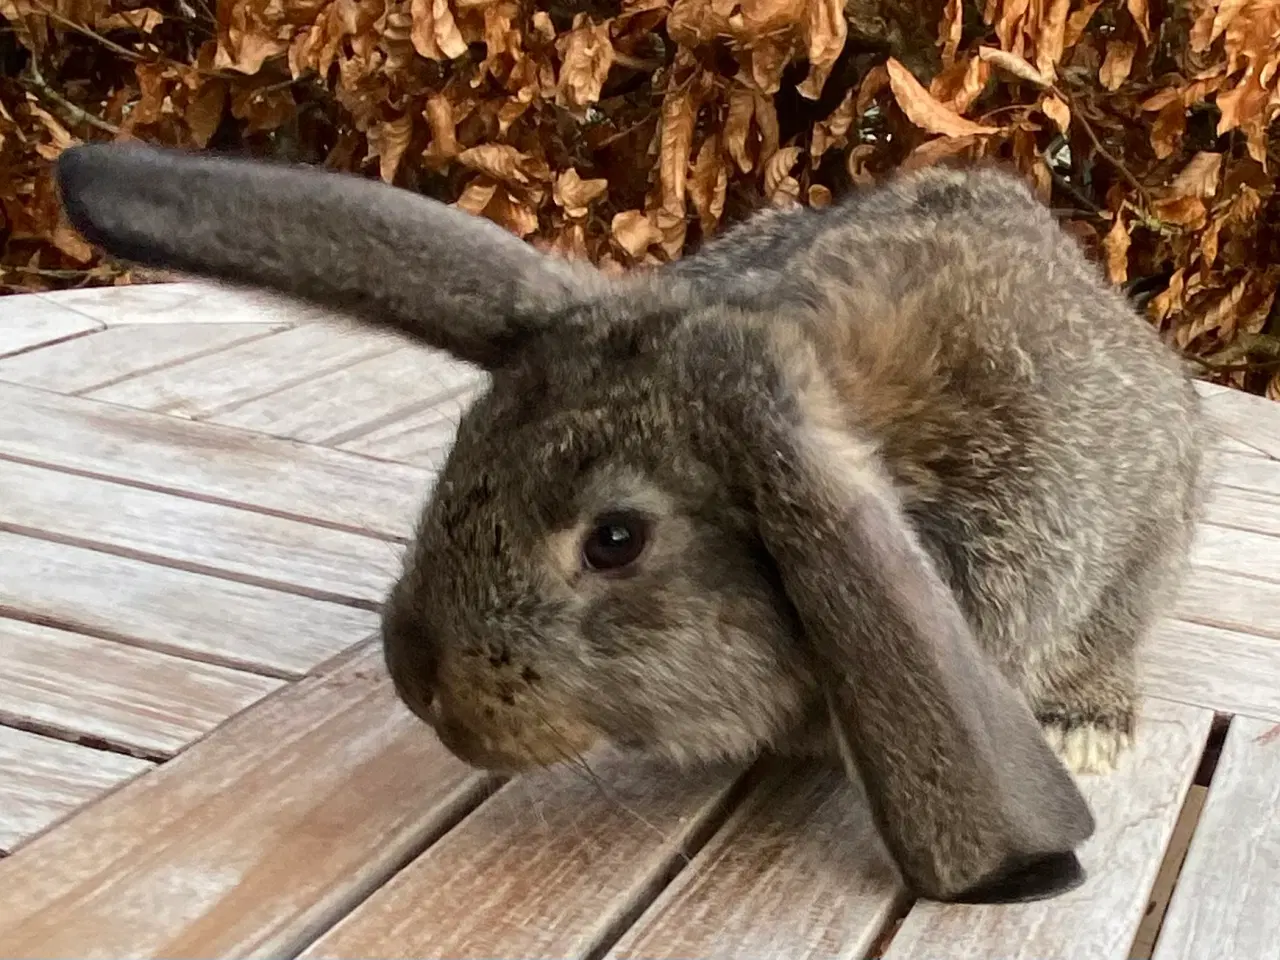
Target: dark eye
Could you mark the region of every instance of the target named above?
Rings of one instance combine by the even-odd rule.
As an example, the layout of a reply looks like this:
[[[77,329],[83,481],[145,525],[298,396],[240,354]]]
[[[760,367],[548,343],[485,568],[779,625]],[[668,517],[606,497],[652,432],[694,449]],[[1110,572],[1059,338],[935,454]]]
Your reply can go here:
[[[584,541],[582,548],[582,556],[587,566],[598,571],[616,571],[633,563],[643,551],[649,536],[649,526],[644,518],[634,514],[624,513],[614,513],[597,518],[595,525]]]

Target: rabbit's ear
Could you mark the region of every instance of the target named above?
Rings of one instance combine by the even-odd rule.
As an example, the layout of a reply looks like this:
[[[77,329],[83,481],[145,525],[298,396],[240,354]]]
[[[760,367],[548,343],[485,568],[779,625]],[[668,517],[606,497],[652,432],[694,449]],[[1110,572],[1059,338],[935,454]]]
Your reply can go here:
[[[491,222],[421,196],[366,179],[307,167],[211,157],[124,143],[77,146],[62,152],[56,167],[58,185],[70,221],[86,238],[118,257],[144,265],[276,291],[354,315],[368,323],[396,329],[428,344],[485,367],[501,366],[528,337],[548,325],[557,309],[602,289],[604,276],[540,253]]]
[[[857,446],[844,431],[808,424],[771,440],[765,465],[753,484],[761,533],[800,619],[806,645],[829,705],[835,735],[850,775],[863,782],[877,827],[909,886],[919,895],[945,901],[994,902],[1055,896],[1084,880],[1074,849],[1092,834],[1095,820],[1070,774],[1051,751],[1028,705],[979,647],[954,596],[919,543],[872,451]]]

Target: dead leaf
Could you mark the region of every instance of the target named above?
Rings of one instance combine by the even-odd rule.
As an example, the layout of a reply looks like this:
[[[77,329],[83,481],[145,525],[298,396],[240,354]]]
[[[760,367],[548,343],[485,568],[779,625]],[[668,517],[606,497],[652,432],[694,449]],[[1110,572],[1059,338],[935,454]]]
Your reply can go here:
[[[557,92],[557,102],[578,109],[584,108],[598,101],[615,59],[615,51],[610,39],[608,22],[593,24],[587,22],[575,28],[557,42],[562,56]]]
[[[1148,0],[1126,0],[1126,6],[1138,29],[1144,43],[1149,45],[1151,41],[1151,35],[1149,23],[1149,15]]]
[[[379,158],[379,171],[382,180],[387,183],[393,183],[401,161],[412,137],[413,127],[413,114],[406,114],[395,120],[378,124],[369,131],[368,136],[370,158],[375,157]]]
[[[683,221],[686,210],[686,185],[696,114],[696,106],[692,93],[686,89],[678,89],[667,94],[663,101],[659,145],[659,183],[661,191],[661,210],[671,218]]]
[[[1041,88],[1049,86],[1051,81],[1039,70],[1021,57],[1006,51],[989,47],[979,47],[978,54],[984,61],[989,62],[1019,78],[1027,81]]]
[[[640,258],[652,246],[662,241],[663,234],[645,213],[638,210],[629,210],[615,215],[611,224],[611,232],[614,239],[632,258]]]
[[[456,159],[465,166],[501,182],[511,184],[528,185],[534,180],[531,174],[532,158],[508,144],[485,144],[462,151]]]
[[[809,69],[808,77],[796,88],[800,95],[813,100],[818,99],[834,66],[845,46],[847,34],[847,25],[844,0],[808,0],[806,25]]]
[[[411,0],[410,8],[412,19],[411,41],[414,48],[420,56],[439,61],[454,59],[462,56],[467,50],[467,44],[458,27],[448,0]]]
[[[1162,222],[1185,227],[1191,230],[1197,230],[1205,225],[1207,218],[1207,212],[1203,201],[1197,196],[1180,196],[1152,201],[1152,213]]]
[[[755,110],[755,96],[751,90],[736,86],[730,90],[726,117],[724,125],[724,133],[727,149],[741,172],[748,173],[752,171],[754,164],[747,147],[747,143]]]
[[[1105,58],[1099,70],[1099,80],[1107,90],[1116,91],[1124,84],[1130,74],[1136,52],[1136,45],[1122,41],[1110,41],[1107,45]]]
[[[991,134],[999,132],[999,128],[980,125],[961,116],[937,101],[902,64],[890,57],[886,63],[891,88],[900,107],[912,123],[928,132],[950,137]]]
[[[1186,118],[1187,112],[1180,101],[1174,101],[1165,106],[1156,117],[1149,134],[1150,141],[1157,158],[1165,159],[1173,155],[1180,147],[1186,128]]]
[[[713,136],[706,139],[698,150],[688,187],[691,198],[698,213],[704,233],[714,231],[723,216],[730,170],[724,160],[722,147],[719,136]]]
[[[788,178],[803,152],[803,148],[796,146],[790,146],[778,150],[770,159],[764,171],[764,188],[766,196],[772,197],[779,189],[783,181]]]
[[[565,210],[567,216],[575,218],[585,217],[588,213],[590,204],[605,195],[608,189],[608,181],[604,179],[582,180],[575,168],[569,168],[557,177],[553,190],[553,198],[555,203]]]
[[[819,184],[811,184],[808,190],[808,206],[821,209],[831,205],[833,198],[830,189],[823,185]]]
[[[1112,226],[1103,241],[1108,276],[1112,284],[1119,285],[1125,283],[1128,278],[1128,254],[1131,244],[1131,238],[1122,216],[1117,215]]]
[[[1050,94],[1045,96],[1041,102],[1040,107],[1044,114],[1051,119],[1062,133],[1066,134],[1069,130],[1071,119],[1071,113],[1067,104],[1058,96]]]
[[[1222,154],[1204,151],[1195,154],[1171,182],[1169,191],[1176,196],[1191,196],[1208,199],[1216,195],[1223,158]]]

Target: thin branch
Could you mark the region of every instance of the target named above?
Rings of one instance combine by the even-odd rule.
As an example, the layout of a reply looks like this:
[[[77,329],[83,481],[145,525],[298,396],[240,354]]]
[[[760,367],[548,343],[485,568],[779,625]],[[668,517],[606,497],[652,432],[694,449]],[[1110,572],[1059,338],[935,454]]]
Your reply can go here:
[[[69,121],[88,125],[117,137],[124,135],[122,129],[91,113],[68,100],[55,90],[49,86],[39,69],[34,56],[27,62],[31,79],[20,79],[22,86],[61,110]]]
[[[1055,85],[1049,88],[1068,102],[1072,112],[1072,117],[1078,119],[1098,153],[1112,165],[1117,171],[1134,189],[1145,205],[1150,206],[1150,199],[1146,188],[1128,169],[1123,162],[1116,157],[1105,147],[1091,124],[1080,109],[1077,101]]]

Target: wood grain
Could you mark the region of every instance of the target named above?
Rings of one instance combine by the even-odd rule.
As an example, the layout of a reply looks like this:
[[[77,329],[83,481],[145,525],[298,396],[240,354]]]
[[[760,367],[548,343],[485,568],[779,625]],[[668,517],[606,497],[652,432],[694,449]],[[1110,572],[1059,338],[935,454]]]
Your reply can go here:
[[[454,442],[462,416],[481,391],[478,386],[432,404],[425,409],[369,430],[338,445],[343,449],[391,460],[410,463],[433,470],[441,469]]]
[[[1207,521],[1220,527],[1229,527],[1268,535],[1273,538],[1280,537],[1280,494],[1218,486],[1212,489],[1207,499],[1205,517]],[[1272,551],[1276,560],[1280,560],[1280,541]]]
[[[404,347],[363,360],[210,416],[211,421],[278,436],[319,444],[339,443],[377,425],[459,392],[477,381],[479,374],[474,368],[448,359],[444,354],[416,347]]]
[[[114,406],[0,383],[0,456],[116,479],[133,484],[391,536],[406,536],[411,530],[430,484],[431,474],[414,466],[375,461],[357,455]]]
[[[1280,730],[1274,722],[1238,717],[1233,719],[1197,830],[1193,838],[1154,952],[1154,960],[1178,960],[1182,958],[1229,957],[1233,960],[1274,960],[1280,950],[1280,912],[1276,908],[1280,871]]]
[[[103,324],[89,317],[30,294],[23,294],[0,297],[0,357],[101,329]]]
[[[423,726],[398,704],[380,667],[380,651],[371,649],[334,674],[306,679],[247,711],[170,762],[0,862],[0,888],[8,891],[0,915],[0,955],[7,957],[275,957],[292,955],[483,797],[487,782],[448,756]]]
[[[606,760],[595,767],[599,782],[570,767],[516,778],[304,953],[308,957],[562,958],[587,956],[612,937],[697,844],[724,806],[735,777],[728,773],[681,774],[632,758]]]
[[[906,917],[884,956],[889,960],[999,957],[1003,960],[1047,960],[1085,958],[1092,960],[1126,960],[1143,916],[1153,884],[1185,796],[1199,762],[1212,719],[1211,711],[1153,700],[1145,703],[1136,750],[1125,758],[1119,771],[1107,777],[1082,777],[1081,784],[1098,820],[1098,830],[1079,852],[1088,875],[1082,887],[1050,900],[1018,905],[961,906],[919,901]]]
[[[362,601],[371,605],[379,603],[401,566],[402,548],[383,539],[203,501],[0,459],[0,529],[28,533],[206,573],[225,576],[341,602]]]
[[[158,651],[284,677],[298,676],[370,635],[378,626],[373,612],[33,538],[0,532],[0,613],[109,639],[118,639]]]
[[[1251,445],[1242,442],[1231,437],[1223,436],[1218,438],[1217,443],[1218,449],[1226,453],[1258,457],[1268,457],[1265,452]]]
[[[744,804],[608,954],[616,958],[748,958],[862,958],[905,895],[877,836],[864,801],[839,770],[780,765],[753,789]]]
[[[1259,580],[1248,576],[1204,568],[1191,570],[1180,587],[1173,611],[1179,619],[1280,640],[1280,584]]]
[[[1219,465],[1214,477],[1214,488],[1237,488],[1275,495],[1280,495],[1280,461],[1254,456],[1247,456],[1231,453],[1222,453],[1219,458]]]
[[[85,392],[143,373],[172,365],[188,357],[212,354],[234,344],[262,338],[285,328],[277,325],[259,324],[212,324],[171,323],[140,327],[116,327],[0,360],[0,380],[63,393]]]
[[[204,419],[328,375],[354,363],[404,348],[396,338],[355,328],[326,323],[310,323],[209,356],[199,358],[96,391],[90,396],[103,401],[195,419]]]
[[[1211,569],[1265,581],[1280,582],[1280,538],[1244,529],[1225,527],[1210,523],[1201,523],[1197,530],[1191,553],[1192,566],[1198,570]]]
[[[1213,426],[1223,433],[1264,452],[1272,457],[1280,457],[1280,403],[1230,389],[1215,391],[1208,391],[1205,396],[1204,408]]]
[[[1148,694],[1225,712],[1240,713],[1280,720],[1280,644],[1276,640],[1175,620],[1163,621],[1141,650],[1139,661],[1143,688]]]
[[[150,768],[151,764],[135,758],[92,749],[0,725],[0,853],[12,852],[25,841],[112,788]],[[5,892],[0,909],[0,924],[18,888],[6,884],[0,886]]]
[[[155,759],[169,757],[228,718],[281,686],[279,680],[168,656],[121,644],[14,620],[0,619],[0,722],[52,732],[67,740],[89,737],[122,750]]]
[[[277,295],[205,281],[185,281],[72,290],[41,294],[40,298],[50,303],[75,310],[107,326],[169,323],[178,320],[194,323],[302,323],[332,318],[331,312]]]

